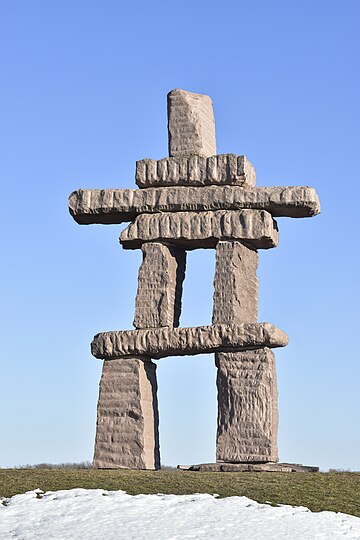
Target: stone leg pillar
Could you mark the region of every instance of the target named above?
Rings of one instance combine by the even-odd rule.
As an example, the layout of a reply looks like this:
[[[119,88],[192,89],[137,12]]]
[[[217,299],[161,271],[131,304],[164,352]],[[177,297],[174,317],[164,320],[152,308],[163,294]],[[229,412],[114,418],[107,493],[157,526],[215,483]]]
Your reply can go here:
[[[234,462],[259,462],[278,461],[277,440],[278,411],[277,406],[277,387],[274,355],[270,349],[265,348],[250,351],[216,354],[218,399],[218,422],[216,456],[217,461]]]
[[[135,328],[178,327],[181,311],[182,286],[185,275],[186,259],[186,252],[182,249],[153,242],[142,244],[143,260],[139,270],[138,289],[135,304],[135,313],[134,324]]]
[[[257,322],[258,308],[258,280],[256,274],[258,263],[258,253],[237,241],[219,241],[216,248],[216,265],[214,283],[213,324],[221,323],[225,324],[248,323]]]
[[[156,365],[148,358],[135,356],[115,359],[105,361],[100,386],[94,460],[94,467],[101,468],[156,469],[160,467]],[[150,243],[142,245],[143,261],[139,269],[138,288],[135,305],[134,327],[139,328],[149,328],[178,326],[181,309],[181,301],[182,285],[185,274],[186,254],[184,250],[156,243]]]
[[[278,461],[277,442],[278,411],[277,406],[277,388],[274,355],[268,348],[231,353],[216,353],[215,358],[217,368],[218,410],[218,422],[216,452],[216,461],[221,462],[255,462]],[[239,242],[221,242],[217,244],[214,292],[213,323],[237,323],[256,322],[258,309],[258,281],[256,275],[258,260],[258,253]]]
[[[156,469],[160,467],[158,428],[156,365],[148,359],[139,357],[131,357],[104,361],[98,405],[95,450],[93,465],[98,468]]]

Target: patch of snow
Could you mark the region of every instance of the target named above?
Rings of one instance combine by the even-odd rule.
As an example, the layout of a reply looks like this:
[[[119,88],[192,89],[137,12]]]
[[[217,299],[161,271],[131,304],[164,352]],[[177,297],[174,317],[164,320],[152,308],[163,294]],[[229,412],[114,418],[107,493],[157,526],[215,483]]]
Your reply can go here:
[[[31,491],[0,502],[0,540],[16,539],[27,540],[43,538],[49,540],[120,540],[188,540],[193,539],[250,540],[319,540],[360,539],[360,518],[341,513],[329,512],[312,513],[307,508],[284,505],[277,507],[258,503],[246,497],[232,497],[221,499],[209,494],[179,495],[142,495],[132,496],[122,491],[73,489],[44,493],[39,490]]]

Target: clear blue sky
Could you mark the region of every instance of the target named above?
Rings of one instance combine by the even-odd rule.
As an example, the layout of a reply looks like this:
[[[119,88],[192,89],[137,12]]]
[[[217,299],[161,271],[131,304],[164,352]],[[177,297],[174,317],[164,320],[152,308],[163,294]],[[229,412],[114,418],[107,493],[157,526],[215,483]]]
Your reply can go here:
[[[43,462],[92,460],[101,361],[90,356],[89,344],[95,332],[132,327],[140,251],[123,251],[117,242],[122,226],[79,226],[68,216],[67,195],[76,188],[134,187],[135,160],[147,157],[158,159],[167,156],[166,93],[174,87],[211,95],[214,103],[219,153],[246,154],[257,170],[258,185],[313,185],[321,196],[322,214],[314,219],[279,219],[280,247],[260,253],[260,321],[269,321],[289,333],[289,347],[276,351],[279,392],[279,459],[328,467],[360,469],[359,258],[359,29],[360,4],[356,1],[205,1],[159,2],[2,0],[0,4],[0,108],[0,149],[2,257],[1,267],[0,466]],[[169,464],[213,461],[215,457],[216,401],[214,359],[210,356],[164,359],[158,363],[162,463]],[[214,251],[190,252],[184,297],[183,327],[211,322]]]

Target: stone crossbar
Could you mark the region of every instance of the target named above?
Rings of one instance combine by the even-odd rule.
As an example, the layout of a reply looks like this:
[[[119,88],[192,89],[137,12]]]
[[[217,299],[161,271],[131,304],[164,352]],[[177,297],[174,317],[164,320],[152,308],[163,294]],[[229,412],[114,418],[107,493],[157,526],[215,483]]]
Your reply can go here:
[[[185,212],[150,214],[139,215],[121,234],[120,241],[125,249],[138,249],[145,242],[169,242],[174,245],[180,246],[189,250],[200,248],[215,248],[218,240],[238,240],[246,242],[255,249],[266,249],[276,247],[278,243],[278,232],[276,222],[268,211],[260,210],[222,211],[196,212]]]
[[[156,359],[171,356],[193,355],[205,353],[226,352],[266,347],[273,348],[286,346],[288,342],[287,334],[269,323],[246,323],[244,324],[217,324],[209,326],[204,326],[185,328],[173,328],[165,327],[148,329],[117,331],[100,333],[95,336],[91,345],[91,352],[97,358],[107,360],[115,358],[131,356],[145,356]]]
[[[186,187],[131,189],[99,189],[87,190],[81,189],[73,192],[69,198],[69,211],[78,224],[114,224],[131,221],[138,215],[144,213],[149,213],[191,211],[227,210],[254,209],[269,211],[274,217],[284,216],[300,218],[313,216],[320,212],[320,203],[315,189],[310,187],[259,187],[248,189],[235,186],[208,186],[204,187]]]

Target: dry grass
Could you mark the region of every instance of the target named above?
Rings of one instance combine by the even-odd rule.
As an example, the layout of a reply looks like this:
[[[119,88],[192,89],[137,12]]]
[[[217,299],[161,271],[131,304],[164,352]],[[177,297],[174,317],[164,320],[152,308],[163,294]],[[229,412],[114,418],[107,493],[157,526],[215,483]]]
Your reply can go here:
[[[0,469],[0,496],[7,497],[38,488],[44,491],[77,488],[101,488],[107,490],[124,490],[131,494],[139,494],[164,493],[169,494],[218,493],[221,497],[234,496],[246,496],[262,503],[299,505],[308,507],[312,511],[328,510],[347,513],[360,517],[360,473],[342,472],[316,473],[205,473],[175,470],[147,471],[76,469],[62,468],[44,469]]]

